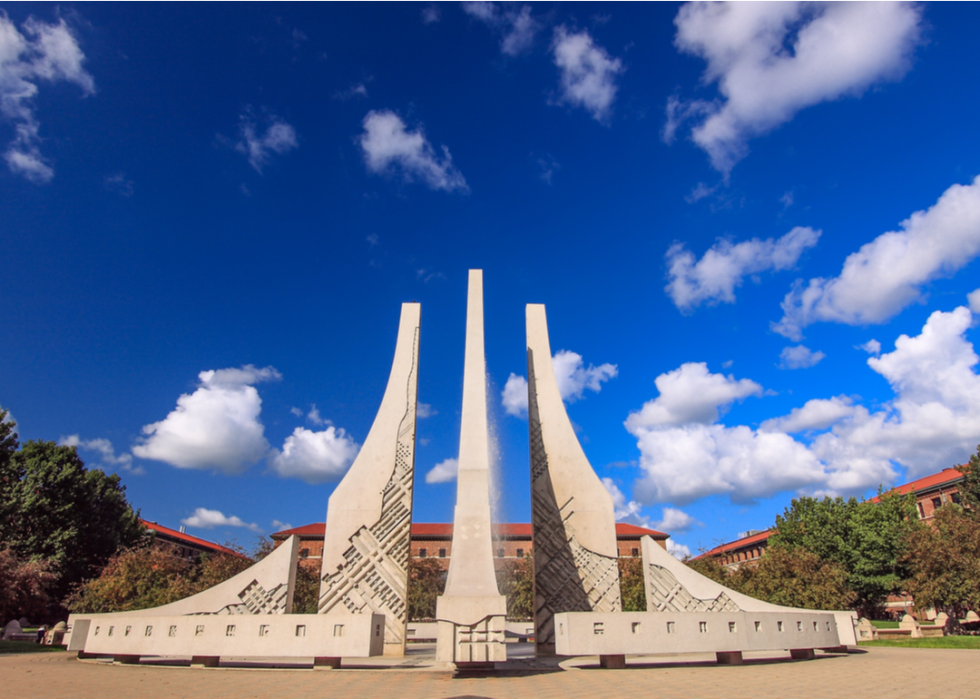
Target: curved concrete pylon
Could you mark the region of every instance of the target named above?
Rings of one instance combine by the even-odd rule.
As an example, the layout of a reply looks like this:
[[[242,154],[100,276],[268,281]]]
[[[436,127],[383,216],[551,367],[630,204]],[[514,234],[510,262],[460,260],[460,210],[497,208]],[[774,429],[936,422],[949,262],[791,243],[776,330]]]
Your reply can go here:
[[[528,374],[528,418],[529,422],[534,565],[536,650],[539,655],[550,655],[555,653],[554,615],[561,612],[622,611],[613,500],[593,470],[578,440],[565,410],[554,371],[544,304],[527,304],[526,311]]]
[[[493,560],[489,480],[489,440],[487,416],[483,308],[482,270],[469,270],[460,446],[458,458],[457,500],[454,512],[452,551],[445,591],[437,600],[437,660],[458,663],[487,663],[506,660],[505,632],[506,598],[499,594]]]
[[[318,610],[320,614],[363,614],[376,613],[385,615],[385,655],[404,655],[407,619],[407,590],[413,491],[420,319],[420,304],[403,303],[394,357],[388,384],[374,423],[354,463],[329,498],[325,531]]]

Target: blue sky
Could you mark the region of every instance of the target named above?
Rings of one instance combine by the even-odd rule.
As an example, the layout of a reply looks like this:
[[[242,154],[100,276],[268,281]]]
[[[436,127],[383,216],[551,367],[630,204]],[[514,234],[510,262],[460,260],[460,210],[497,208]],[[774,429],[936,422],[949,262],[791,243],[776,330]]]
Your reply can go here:
[[[2,5],[0,28],[0,403],[15,415],[21,437],[77,444],[88,464],[120,473],[143,517],[216,540],[239,539],[324,519],[327,498],[366,436],[386,383],[402,301],[422,302],[419,399],[426,406],[418,427],[416,521],[450,521],[455,495],[450,458],[457,457],[467,268],[485,269],[486,330],[492,418],[500,449],[501,520],[529,520],[527,424],[519,396],[525,372],[524,304],[546,303],[556,370],[585,452],[615,495],[620,519],[664,529],[691,553],[767,525],[799,492],[861,495],[965,461],[980,440],[980,387],[975,346],[980,315],[980,149],[975,39],[980,6],[956,5],[382,4]]]

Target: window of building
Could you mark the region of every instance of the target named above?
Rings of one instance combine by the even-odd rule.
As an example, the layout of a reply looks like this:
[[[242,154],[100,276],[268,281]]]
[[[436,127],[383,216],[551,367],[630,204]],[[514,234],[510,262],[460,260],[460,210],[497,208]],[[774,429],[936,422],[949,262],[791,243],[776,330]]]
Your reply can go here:
[[[444,548],[440,548],[439,551],[439,557],[441,558],[445,558],[447,550]]]
[[[940,497],[934,497],[936,498],[932,498],[932,502],[934,509],[939,509],[942,505],[942,501]]]
[[[524,549],[518,548],[516,551],[516,555],[519,559],[524,557]]]
[[[498,548],[497,551],[497,557],[500,558],[504,558],[505,556],[505,550],[502,548]]]
[[[924,509],[921,502],[920,501],[917,505],[920,519],[925,517]]]
[[[632,547],[631,552],[632,557],[638,557],[639,555],[639,549],[637,548],[633,548]]]
[[[423,558],[427,557],[427,549],[425,548],[420,548],[419,551],[419,558]]]
[[[955,492],[951,494],[951,499],[953,503],[958,505],[961,504],[961,497],[959,492]]]
[[[309,556],[309,550],[308,548],[304,548],[299,550],[299,557],[302,558],[308,558]]]

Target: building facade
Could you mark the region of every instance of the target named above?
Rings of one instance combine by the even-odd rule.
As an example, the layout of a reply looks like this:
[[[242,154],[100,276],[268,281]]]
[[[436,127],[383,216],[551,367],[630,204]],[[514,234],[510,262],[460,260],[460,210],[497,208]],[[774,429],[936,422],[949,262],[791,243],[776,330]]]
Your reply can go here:
[[[229,548],[185,533],[182,526],[180,530],[174,530],[156,523],[141,519],[141,524],[153,532],[153,544],[155,548],[166,550],[176,556],[195,563],[203,553],[217,553],[239,556],[243,555]]]
[[[416,559],[430,558],[438,560],[443,568],[447,570],[452,551],[452,541],[453,525],[449,523],[413,523],[411,530],[411,558]],[[533,546],[531,525],[527,523],[502,523],[493,525],[494,562],[498,568],[531,555]],[[314,523],[272,534],[273,544],[277,546],[294,534],[300,538],[299,555],[302,563],[319,570],[321,564],[325,523]],[[640,557],[640,537],[650,535],[665,550],[669,534],[629,524],[617,523],[616,528],[619,557]]]

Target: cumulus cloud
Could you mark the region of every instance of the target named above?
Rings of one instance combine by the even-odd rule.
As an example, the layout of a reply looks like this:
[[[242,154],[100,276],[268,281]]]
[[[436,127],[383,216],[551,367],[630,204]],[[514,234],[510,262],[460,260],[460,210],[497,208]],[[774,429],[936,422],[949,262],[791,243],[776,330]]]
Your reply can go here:
[[[762,385],[748,379],[735,379],[733,375],[711,374],[705,363],[685,363],[681,367],[657,377],[655,383],[660,395],[655,399],[644,404],[640,411],[630,414],[626,422],[627,429],[632,433],[664,426],[675,426],[693,424],[709,425],[719,419],[719,414],[734,402],[752,396],[762,396]]]
[[[876,356],[880,354],[881,350],[881,346],[880,342],[874,339],[872,339],[867,342],[861,345],[857,346],[857,349],[860,349],[868,353]]]
[[[651,524],[653,528],[672,534],[675,533],[688,531],[693,527],[701,524],[695,518],[679,509],[665,506],[662,510],[662,519]]]
[[[346,89],[334,93],[333,98],[343,102],[354,98],[367,97],[368,95],[368,91],[365,82],[359,82],[353,84]]]
[[[896,480],[898,465],[906,469],[905,478],[914,479],[955,463],[962,463],[980,441],[980,377],[975,370],[980,359],[965,336],[974,319],[968,308],[962,306],[953,311],[932,313],[918,337],[899,336],[892,352],[867,359],[868,366],[888,381],[896,398],[873,411],[844,396],[812,400],[785,416],[765,421],[757,431],[745,426],[730,427],[703,419],[711,416],[708,410],[688,411],[686,419],[656,405],[663,395],[629,417],[625,425],[638,440],[644,474],[633,486],[633,496],[642,506],[664,501],[682,505],[707,495],[727,494],[734,502],[744,502],[786,491],[835,494],[859,493]],[[709,374],[699,383],[731,387],[732,378]],[[698,398],[699,382],[691,382],[685,392],[692,402]],[[730,393],[718,392],[716,411],[732,400]],[[804,432],[807,444],[790,436]]]
[[[429,404],[418,402],[416,410],[417,419],[425,419],[436,415],[439,413]]]
[[[273,449],[269,457],[270,466],[280,477],[297,478],[311,484],[334,482],[340,480],[350,467],[359,452],[360,446],[342,429],[332,425],[321,431],[314,431],[298,426],[290,436],[286,438],[281,451]]]
[[[678,560],[685,560],[691,556],[690,548],[686,545],[680,544],[676,542],[672,539],[668,539],[666,543],[668,552]]]
[[[252,384],[280,379],[282,375],[273,367],[257,368],[251,364],[238,368],[204,371],[199,374],[200,385],[193,393],[180,395],[177,406],[164,420],[144,426],[142,443],[133,447],[132,452],[137,457],[165,462],[179,468],[212,469],[228,474],[239,474],[261,459],[269,449],[259,417],[262,400]]]
[[[808,368],[813,366],[820,362],[827,355],[820,351],[813,351],[802,345],[791,347],[785,347],[780,354],[780,362],[779,367],[785,369],[795,369]]]
[[[421,127],[413,131],[406,130],[406,125],[398,115],[388,109],[368,112],[363,121],[364,130],[359,140],[368,170],[375,174],[399,175],[405,182],[420,181],[435,190],[468,192],[469,188],[462,174],[453,164],[448,148],[442,145],[441,158],[435,151],[427,139]]]
[[[978,289],[968,294],[968,304],[971,311],[975,314],[980,315],[980,289]]]
[[[542,26],[531,14],[531,6],[525,5],[518,9],[514,8],[508,9],[498,3],[488,2],[463,2],[463,9],[469,15],[483,22],[501,36],[500,45],[502,53],[511,56],[517,56],[530,50],[533,44],[534,36]]]
[[[950,276],[980,254],[980,176],[971,185],[952,185],[929,210],[915,212],[899,225],[901,230],[883,233],[847,257],[839,276],[831,278],[813,278],[805,286],[800,279],[782,302],[783,318],[772,326],[774,330],[794,341],[800,341],[803,327],[822,321],[859,325],[885,322],[913,303],[922,299],[922,287],[932,280],[944,276]]]
[[[261,128],[251,110],[247,110],[239,118],[239,139],[234,146],[236,150],[246,156],[250,165],[260,174],[273,155],[285,153],[298,147],[297,135],[294,127],[275,115],[269,115],[263,120],[265,128]]]
[[[664,137],[669,143],[684,120],[693,120],[692,141],[707,152],[714,168],[726,174],[747,152],[747,141],[790,121],[798,111],[822,102],[860,95],[870,87],[884,81],[901,79],[910,67],[910,57],[920,38],[922,9],[919,5],[900,3],[689,3],[682,6],[675,20],[676,29],[675,46],[681,51],[705,59],[707,66],[701,81],[706,84],[717,83],[720,96],[716,101],[669,99]]]
[[[666,292],[681,311],[690,311],[702,303],[714,304],[720,302],[735,303],[735,287],[740,286],[745,276],[770,271],[781,271],[793,268],[804,251],[816,245],[822,232],[808,227],[796,227],[778,239],[753,239],[735,244],[723,239],[715,243],[699,260],[681,243],[675,243],[668,250],[665,256],[668,269]]]
[[[293,528],[292,524],[275,519],[272,522],[272,527],[274,532],[279,532],[288,530]]]
[[[212,510],[204,508],[196,508],[192,516],[182,519],[181,523],[189,527],[207,529],[213,529],[216,527],[237,527],[244,528],[256,533],[261,533],[262,529],[256,523],[247,523],[236,516],[227,516],[217,510]]]
[[[83,440],[76,434],[58,438],[58,444],[64,446],[71,446],[98,453],[102,464],[114,467],[119,467],[136,475],[142,475],[146,471],[141,467],[132,468],[132,455],[127,453],[117,454],[110,440],[103,438],[88,440]]]
[[[441,18],[441,13],[437,4],[431,4],[423,7],[421,13],[422,22],[427,25],[439,22]]]
[[[615,520],[637,525],[645,527],[649,526],[649,517],[642,516],[642,505],[635,501],[629,500],[614,481],[611,478],[605,477],[600,480],[613,500]]]
[[[15,135],[4,154],[9,170],[35,183],[46,183],[54,177],[54,170],[40,151],[40,124],[35,115],[34,99],[40,91],[39,83],[69,82],[79,86],[85,96],[95,92],[94,78],[82,67],[85,57],[71,29],[63,19],[52,25],[29,16],[19,30],[4,12],[0,10],[0,116],[13,123]]]
[[[426,473],[425,480],[427,484],[431,484],[451,482],[457,479],[458,471],[458,460],[454,458],[449,458],[437,464],[430,470]]]
[[[555,64],[559,69],[559,102],[586,109],[597,121],[604,123],[609,119],[618,88],[616,78],[625,70],[620,59],[611,57],[601,46],[596,45],[588,31],[571,32],[564,26],[559,26],[555,30],[551,48]]]
[[[319,410],[315,404],[312,404],[310,409],[306,416],[306,420],[315,425],[320,426],[330,424],[329,420],[322,418]]]
[[[591,364],[586,366],[581,355],[571,351],[561,350],[551,358],[561,396],[564,401],[571,403],[583,397],[585,390],[600,392],[602,383],[616,377],[618,373],[617,365],[605,363],[597,367]],[[502,404],[508,414],[520,417],[526,414],[528,406],[527,381],[524,377],[511,373],[502,392]]]

